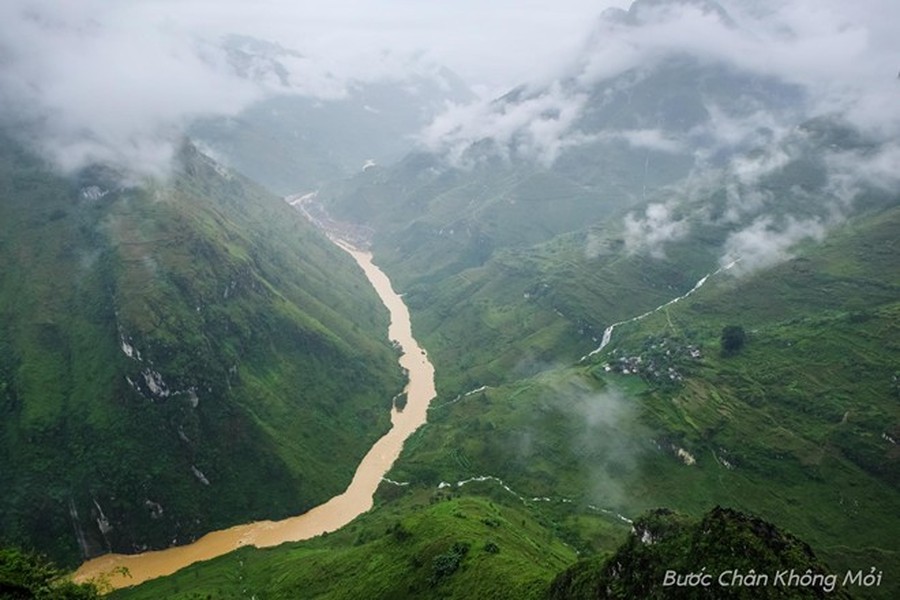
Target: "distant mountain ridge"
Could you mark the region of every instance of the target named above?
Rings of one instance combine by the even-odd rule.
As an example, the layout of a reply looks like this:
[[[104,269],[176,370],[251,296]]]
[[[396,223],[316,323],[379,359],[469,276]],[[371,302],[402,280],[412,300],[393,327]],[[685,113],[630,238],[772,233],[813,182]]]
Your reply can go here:
[[[328,73],[309,90],[304,87],[302,66],[295,75],[282,61],[302,62],[309,60],[301,53],[264,40],[243,36],[230,36],[223,41],[234,69],[242,76],[271,87],[272,96],[253,104],[234,117],[209,117],[195,122],[189,129],[190,136],[225,163],[278,193],[285,194],[313,190],[326,181],[351,175],[373,165],[391,162],[401,157],[413,147],[416,133],[449,104],[472,101],[474,95],[460,78],[446,67],[410,64],[406,72],[370,81],[343,81]]]

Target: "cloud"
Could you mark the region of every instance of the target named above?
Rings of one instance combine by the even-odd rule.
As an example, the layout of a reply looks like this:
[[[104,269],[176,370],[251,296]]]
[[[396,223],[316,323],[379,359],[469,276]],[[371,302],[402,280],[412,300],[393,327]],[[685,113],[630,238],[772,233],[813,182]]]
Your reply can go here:
[[[830,195],[838,199],[843,207],[851,205],[858,195],[868,189],[873,189],[893,194],[900,194],[900,144],[892,143],[880,146],[876,151],[868,150],[857,150],[833,152],[826,157],[826,162],[829,172],[829,182],[827,188]]]
[[[788,217],[779,225],[772,216],[763,216],[758,218],[747,227],[729,236],[725,243],[725,252],[719,263],[723,266],[735,263],[728,272],[736,276],[741,276],[778,263],[790,258],[790,249],[801,241],[809,239],[819,241],[823,240],[826,230],[826,223],[817,218],[799,220],[793,217]]]
[[[651,203],[645,210],[643,216],[636,216],[632,212],[624,218],[624,238],[626,249],[630,252],[646,252],[656,258],[663,258],[665,255],[663,246],[667,243],[684,237],[689,231],[688,224],[677,215],[671,204],[659,203]]]
[[[583,470],[579,480],[579,488],[571,491],[582,494],[584,498],[603,507],[621,509],[628,504],[629,484],[640,478],[640,463],[648,449],[645,441],[653,435],[640,421],[633,402],[622,392],[612,387],[599,391],[576,377],[547,384],[540,400],[563,416],[567,446],[559,450],[572,455]],[[533,423],[532,440],[546,439],[546,424],[539,419]],[[523,462],[532,463],[535,448],[525,447],[527,454],[520,454]]]
[[[681,153],[687,150],[686,144],[670,135],[660,129],[634,129],[630,130],[621,130],[605,131],[601,133],[587,138],[601,140],[613,143],[623,141],[633,148],[640,148],[667,153]]]
[[[442,61],[480,75],[485,81],[503,82],[497,67],[483,68],[499,62],[511,67],[515,52],[531,35],[526,30],[543,20],[542,31],[558,31],[575,20],[573,15],[555,17],[547,5],[522,6],[499,2],[481,19],[473,19],[474,4],[465,0],[452,8],[429,6],[407,0],[380,0],[367,4],[343,0],[313,7],[284,0],[266,0],[261,3],[153,0],[114,3],[101,0],[79,0],[62,4],[48,0],[11,0],[0,5],[0,120],[68,172],[94,161],[111,162],[140,173],[163,173],[186,124],[199,116],[235,114],[252,103],[271,94],[287,92],[329,99],[341,96],[354,81],[404,80],[412,71],[435,75]],[[236,32],[279,42],[242,54],[240,44],[223,47],[223,40]],[[533,135],[540,139],[551,136],[552,122],[534,124]],[[554,39],[542,37],[532,47],[550,49]],[[484,54],[491,31],[500,43],[490,45],[494,53]],[[586,0],[566,0],[566,5],[585,9]],[[504,18],[516,27],[501,27]],[[524,68],[525,59],[514,59]]]
[[[738,156],[729,163],[729,170],[737,182],[745,186],[750,186],[755,184],[765,177],[783,168],[796,157],[791,154],[790,147],[779,145],[767,151]]]
[[[711,57],[720,53],[713,50],[735,45],[737,32],[715,12],[707,10],[699,3],[682,2],[662,3],[644,2],[634,2],[627,15],[623,12],[607,12],[596,22],[595,29],[585,43],[581,59],[573,66],[581,85],[590,86],[617,76],[636,67],[654,64],[676,52],[680,52],[697,56]]]
[[[577,75],[584,84],[592,85],[634,68],[654,64],[676,53],[687,54],[708,62],[729,64],[751,73],[774,77],[784,82],[803,86],[812,91],[819,112],[845,111],[857,123],[889,117],[894,122],[900,114],[896,101],[897,89],[896,81],[898,41],[888,25],[900,16],[900,7],[888,0],[869,0],[864,3],[849,4],[832,0],[760,1],[752,3],[726,0],[720,3],[727,10],[728,18],[723,18],[705,2],[636,3],[630,19],[601,19],[585,46],[584,57],[576,67]]]
[[[165,22],[134,24],[104,3],[83,3],[78,11],[68,5],[61,9],[58,4],[10,2],[0,9],[0,51],[3,57],[0,81],[4,118],[16,117],[20,132],[35,140],[40,149],[66,171],[94,161],[112,162],[139,171],[158,171],[168,160],[185,123],[197,115],[219,112],[232,113],[260,96],[258,90],[232,73],[222,54]]]
[[[555,82],[547,90],[528,96],[528,90],[523,90],[517,95],[526,97],[509,101],[503,99],[492,102],[482,101],[467,105],[455,105],[439,116],[421,132],[419,140],[427,149],[445,154],[453,165],[463,166],[472,158],[465,155],[472,145],[485,140],[490,140],[504,157],[517,156],[533,159],[545,165],[551,165],[565,147],[584,142],[583,138],[567,135],[587,99],[586,95],[569,93]]]
[[[819,112],[841,112],[855,124],[887,139],[900,132],[900,103],[896,102],[898,41],[890,26],[900,14],[900,7],[889,0],[850,4],[831,0],[725,2],[732,19],[723,19],[700,2],[675,3],[667,7],[645,2],[632,23],[595,16],[609,4],[626,5],[626,0],[497,1],[487,5],[470,0],[438,4],[407,0],[337,1],[322,5],[276,0],[248,3],[235,0],[145,0],[140,2],[9,0],[0,6],[0,110],[7,125],[23,131],[62,166],[72,169],[89,160],[117,160],[138,169],[164,162],[185,123],[199,115],[233,114],[259,98],[282,90],[325,98],[340,97],[348,82],[396,78],[427,65],[446,64],[488,95],[530,80],[532,94],[520,109],[485,103],[467,107],[452,106],[423,137],[427,145],[459,158],[465,142],[488,140],[510,155],[524,155],[549,165],[568,148],[591,142],[593,132],[578,131],[577,119],[589,103],[590,87],[632,68],[642,73],[673,53],[687,54],[711,63],[725,63],[809,89]],[[706,135],[732,145],[738,140],[758,141],[760,126],[770,129],[781,122],[745,105],[738,116],[711,104],[709,127],[680,138],[649,124],[609,135],[633,145],[672,152]],[[276,57],[286,77],[275,76],[264,59],[242,73],[220,41],[235,32],[278,42],[287,52]]]
[[[721,64],[733,68],[728,90],[706,91],[703,122],[686,132],[665,131],[651,125],[627,132],[579,130],[578,114],[536,136],[527,131],[531,120],[508,118],[515,110],[502,103],[483,103],[475,107],[452,107],[424,138],[426,147],[460,157],[464,142],[472,144],[492,140],[496,151],[516,153],[517,133],[547,151],[532,151],[546,161],[573,147],[595,140],[621,140],[670,153],[699,147],[698,161],[701,165],[724,150],[731,153],[774,144],[804,119],[823,114],[838,114],[867,133],[887,140],[900,134],[900,86],[896,80],[900,44],[885,23],[889,16],[900,17],[900,8],[884,0],[870,0],[863,8],[834,0],[801,0],[789,3],[765,0],[749,4],[735,1],[722,2],[728,13],[720,11],[712,1],[652,2],[636,1],[630,11],[612,10],[600,17],[572,60],[553,75],[555,90],[541,83],[546,71],[532,78],[531,93],[524,101],[534,110],[528,116],[542,120],[537,98],[579,112],[604,100],[594,95],[598,86],[611,85],[615,78],[629,72],[632,85],[639,82],[674,57],[689,57],[712,68]],[[439,134],[453,132],[452,142],[440,143]],[[696,81],[701,90],[706,82]]]

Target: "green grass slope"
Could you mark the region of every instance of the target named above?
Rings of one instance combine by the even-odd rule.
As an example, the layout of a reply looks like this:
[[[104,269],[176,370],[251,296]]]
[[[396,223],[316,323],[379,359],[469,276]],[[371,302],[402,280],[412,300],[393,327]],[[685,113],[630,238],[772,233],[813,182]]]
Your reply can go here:
[[[355,264],[283,202],[243,179],[226,172],[187,145],[170,182],[123,186],[119,177],[102,169],[87,170],[74,180],[60,178],[7,139],[0,156],[0,364],[0,489],[0,536],[35,547],[70,565],[80,557],[110,550],[129,551],[186,542],[204,532],[251,519],[296,514],[342,490],[371,442],[387,429],[390,400],[403,383],[386,335],[387,313]]]
[[[428,176],[436,167],[423,157],[411,157],[402,168],[410,170],[404,180],[409,189],[386,194],[376,173],[371,182],[344,198],[368,207],[370,196],[378,197],[383,216],[360,214],[388,232],[395,230],[380,223],[391,216],[390,197],[409,224],[403,231],[417,231],[412,237],[390,238],[389,233],[374,237],[374,251],[405,294],[417,333],[431,350],[437,367],[439,390],[451,396],[485,385],[494,385],[524,377],[557,363],[571,363],[598,346],[605,327],[652,309],[691,290],[699,280],[719,268],[729,241],[768,222],[775,231],[799,223],[827,230],[837,214],[858,215],[875,214],[897,204],[890,192],[862,183],[852,202],[835,191],[838,178],[829,165],[850,155],[860,162],[881,150],[835,119],[813,119],[803,124],[777,148],[743,155],[734,165],[695,176],[663,190],[628,210],[612,206],[577,209],[556,200],[566,186],[536,183],[546,176],[532,168],[535,185],[529,191],[532,201],[513,218],[516,202],[505,208],[508,217],[498,227],[487,215],[495,205],[490,190],[460,176]],[[465,196],[469,198],[466,210],[441,213],[435,208],[448,197]],[[758,168],[763,172],[748,183],[741,171]],[[805,302],[793,292],[783,303]],[[468,221],[464,224],[447,224],[451,216]],[[757,167],[775,160],[784,161],[774,167]],[[504,238],[501,230],[520,236]],[[655,235],[670,240],[653,243]]]
[[[890,597],[900,583],[890,574],[900,568],[896,539],[900,521],[900,455],[896,443],[900,421],[898,397],[900,270],[894,252],[900,226],[900,208],[895,206],[849,222],[820,243],[797,249],[793,260],[737,279],[721,273],[690,297],[639,321],[616,328],[611,345],[582,365],[548,365],[535,375],[464,395],[439,397],[429,414],[429,424],[412,438],[390,477],[428,486],[484,475],[495,476],[524,498],[549,498],[542,504],[568,543],[587,551],[610,550],[610,538],[590,515],[593,507],[632,516],[656,506],[667,506],[698,516],[717,504],[750,511],[808,540],[835,570],[877,567],[888,577],[873,597]],[[721,354],[721,329],[733,323],[747,330],[747,341],[740,352]]]
[[[442,491],[417,490],[366,515],[336,533],[297,544],[287,544],[267,550],[248,548],[183,570],[171,576],[150,581],[134,588],[116,591],[110,598],[134,599],[153,598],[267,598],[272,599],[323,598],[544,598],[554,575],[574,560],[575,553],[554,537],[528,510],[473,496],[460,496]]]

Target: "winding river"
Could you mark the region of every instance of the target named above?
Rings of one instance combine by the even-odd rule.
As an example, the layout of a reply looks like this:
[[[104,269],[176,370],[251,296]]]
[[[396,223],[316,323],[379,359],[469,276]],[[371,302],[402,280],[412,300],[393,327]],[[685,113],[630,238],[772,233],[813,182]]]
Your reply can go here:
[[[428,405],[435,395],[434,369],[427,356],[412,335],[409,312],[401,297],[395,293],[388,278],[372,261],[372,255],[334,239],[335,243],[351,255],[363,270],[390,313],[389,338],[397,342],[403,351],[398,363],[408,371],[407,402],[403,410],[393,409],[391,414],[392,428],[374,444],[358,466],[351,483],[343,493],[301,515],[279,521],[259,521],[209,533],[189,545],[131,555],[107,554],[85,562],[75,574],[75,581],[84,581],[98,577],[105,578],[112,588],[132,586],[157,577],[165,576],[196,562],[211,559],[247,545],[266,547],[307,539],[339,529],[372,507],[374,494],[382,479],[401,452],[405,440],[425,422]]]

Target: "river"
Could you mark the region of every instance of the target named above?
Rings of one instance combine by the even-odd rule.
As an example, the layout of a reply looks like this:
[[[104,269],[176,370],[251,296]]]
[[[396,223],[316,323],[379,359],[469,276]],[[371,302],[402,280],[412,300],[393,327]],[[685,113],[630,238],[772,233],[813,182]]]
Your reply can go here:
[[[429,403],[435,396],[434,369],[426,353],[412,335],[409,312],[401,297],[393,290],[390,280],[372,261],[372,255],[341,242],[332,240],[350,254],[362,269],[390,313],[389,339],[396,341],[402,350],[399,364],[408,371],[407,402],[402,411],[392,409],[390,430],[374,444],[359,464],[351,483],[343,493],[301,515],[278,521],[259,521],[209,533],[191,544],[131,555],[107,554],[85,562],[74,575],[76,582],[102,577],[114,588],[132,586],[157,577],[165,576],[196,562],[211,559],[247,545],[266,547],[307,539],[339,529],[372,507],[374,494],[382,479],[399,455],[405,440],[425,422]]]

